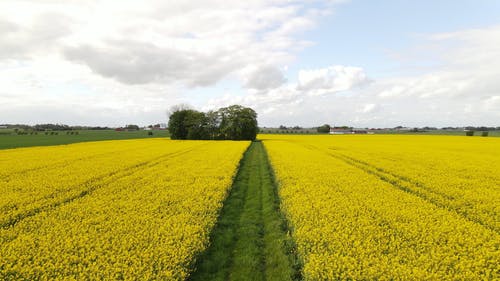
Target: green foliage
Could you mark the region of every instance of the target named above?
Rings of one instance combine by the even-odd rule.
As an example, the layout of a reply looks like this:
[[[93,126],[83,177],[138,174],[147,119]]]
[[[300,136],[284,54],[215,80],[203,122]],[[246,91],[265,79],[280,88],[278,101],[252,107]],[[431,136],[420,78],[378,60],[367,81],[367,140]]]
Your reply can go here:
[[[130,124],[128,125],[127,126],[126,124],[125,129],[130,130],[139,130],[139,126],[138,125],[134,125]]]
[[[467,131],[466,132],[466,136],[473,136],[474,135],[474,131],[473,130],[469,130]]]
[[[187,115],[185,121],[185,125],[187,129],[187,134],[186,138],[189,139],[204,140],[209,139],[210,134],[208,127],[208,118],[204,113],[192,110],[190,110],[190,114]]]
[[[168,126],[170,134],[171,139],[187,139],[188,135],[189,126],[191,126],[190,122],[196,118],[191,115],[195,115],[199,112],[189,109],[182,109],[176,111],[172,113],[169,119]]]
[[[72,129],[70,127],[70,126],[62,124],[38,124],[34,126],[33,125],[33,129],[39,131],[51,130],[52,131],[63,131]]]
[[[233,106],[222,108],[216,111],[210,111],[205,113],[190,109],[180,109],[173,112],[169,119],[168,125],[170,134],[172,139],[200,139],[204,140],[208,139],[241,140],[255,140],[258,131],[257,118],[257,114],[253,109],[240,106],[241,105],[233,105]]]
[[[325,124],[317,128],[317,132],[320,133],[328,133],[330,132],[330,128],[331,128],[329,124]]]
[[[483,137],[487,137],[488,135],[488,131],[483,131],[481,136]]]
[[[218,111],[220,118],[221,122],[219,127],[222,135],[223,139],[234,140],[255,140],[258,130],[257,117],[257,113],[253,109],[245,107],[238,105],[234,105],[224,108],[220,108]]]

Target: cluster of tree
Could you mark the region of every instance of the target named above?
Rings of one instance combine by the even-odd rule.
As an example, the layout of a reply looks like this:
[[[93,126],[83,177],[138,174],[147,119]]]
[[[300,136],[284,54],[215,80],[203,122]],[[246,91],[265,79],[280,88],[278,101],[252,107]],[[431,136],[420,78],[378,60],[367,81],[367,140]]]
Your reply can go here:
[[[108,127],[94,126],[71,126],[63,124],[38,124],[34,125],[18,124],[0,124],[0,126],[3,126],[9,129],[26,130],[26,131],[30,130],[35,131],[58,131],[79,130],[110,130],[112,129]]]
[[[32,129],[32,126],[23,124],[0,124],[1,127],[3,128],[12,129],[16,129],[27,130]]]
[[[500,130],[500,127],[492,127],[480,126],[476,127],[472,126],[468,126],[464,128],[467,130],[478,131],[489,131]]]
[[[124,128],[124,129],[131,130],[138,130],[140,129],[138,125],[128,124],[130,125],[126,125]]]
[[[324,124],[324,125],[317,127],[317,132],[320,133],[329,133],[331,128],[332,127],[328,124]]]
[[[279,128],[281,130],[299,130],[303,129],[302,127],[298,126],[289,127],[282,125],[280,125]]]
[[[112,130],[112,128],[105,126],[72,126],[71,128],[74,130]]]
[[[147,127],[152,129],[157,128],[161,128],[161,124],[157,123],[159,124],[149,125]]]
[[[183,108],[174,109],[169,118],[168,127],[171,139],[211,140],[255,140],[258,131],[257,114],[253,109],[237,105],[221,108],[216,111],[209,111],[205,113],[191,109]]]
[[[69,126],[64,124],[38,124],[33,126],[33,129],[37,131],[64,131],[73,129]]]
[[[352,130],[353,128],[354,127],[346,126],[337,126],[333,127],[328,124],[324,124],[324,125],[317,127],[316,129],[318,133],[329,133],[330,131],[330,129],[335,129],[348,130]]]

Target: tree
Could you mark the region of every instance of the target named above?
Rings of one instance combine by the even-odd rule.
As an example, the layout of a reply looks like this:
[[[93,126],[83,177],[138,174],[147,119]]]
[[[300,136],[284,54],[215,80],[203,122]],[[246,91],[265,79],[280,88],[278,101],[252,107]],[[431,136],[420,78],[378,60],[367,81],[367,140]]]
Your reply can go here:
[[[138,125],[134,125],[130,124],[128,125],[127,126],[126,124],[125,129],[132,130],[139,130],[139,126]]]
[[[208,119],[205,113],[193,110],[189,110],[185,118],[185,122],[184,123],[187,129],[187,139],[206,140],[210,138],[210,134],[208,128]]]
[[[330,128],[331,128],[329,124],[325,124],[317,128],[317,132],[320,133],[328,133],[330,132]]]
[[[218,111],[209,110],[206,114],[205,113],[207,120],[207,127],[209,134],[209,139],[215,140],[220,139],[222,139],[220,132],[221,117]]]
[[[221,108],[218,111],[221,121],[219,129],[224,139],[231,140],[255,140],[258,130],[257,117],[257,113],[253,109],[245,107],[238,105],[232,105],[232,106]]]
[[[188,139],[189,128],[195,126],[194,122],[196,119],[195,115],[200,112],[194,110],[188,109],[180,109],[171,113],[169,118],[168,127],[170,134],[171,139]],[[191,132],[191,136],[195,134],[195,132]]]
[[[172,139],[204,139],[249,140],[255,140],[258,130],[257,119],[257,114],[253,109],[240,106],[241,105],[233,105],[233,106],[222,108],[216,111],[210,111],[205,113],[190,109],[181,109],[171,112],[168,125],[170,133]]]

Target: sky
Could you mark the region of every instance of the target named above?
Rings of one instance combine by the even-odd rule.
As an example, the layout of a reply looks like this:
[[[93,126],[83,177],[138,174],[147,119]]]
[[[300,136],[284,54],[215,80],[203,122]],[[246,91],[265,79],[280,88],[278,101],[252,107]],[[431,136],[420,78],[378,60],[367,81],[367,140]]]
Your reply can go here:
[[[1,0],[0,5],[0,123],[19,123],[26,124],[59,123],[71,125],[120,126],[127,124],[147,125],[168,122],[168,111],[175,105],[186,104],[195,109],[205,111],[236,104],[252,107],[258,114],[259,125],[269,127],[282,125],[310,127],[325,124],[359,127],[432,126],[500,126],[500,0],[410,1],[328,0],[324,1],[262,0],[236,1],[208,0],[201,1],[121,0]]]

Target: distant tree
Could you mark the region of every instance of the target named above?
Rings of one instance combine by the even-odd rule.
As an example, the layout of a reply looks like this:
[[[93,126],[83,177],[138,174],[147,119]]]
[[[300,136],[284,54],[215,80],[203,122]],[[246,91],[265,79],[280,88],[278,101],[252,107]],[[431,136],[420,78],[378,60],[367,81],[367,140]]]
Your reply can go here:
[[[220,131],[221,117],[218,111],[215,111],[211,110],[206,113],[207,129],[209,133],[209,139],[215,140],[217,139],[221,139],[222,137]]]
[[[189,116],[197,113],[197,111],[189,109],[180,109],[171,113],[168,124],[168,129],[170,133],[170,139],[187,139],[188,135],[188,122],[192,122],[194,120]]]
[[[130,124],[131,125],[127,125],[126,124],[125,129],[132,130],[139,130],[139,126],[138,125],[134,125]]]
[[[253,109],[239,105],[234,105],[227,107],[218,109],[218,113],[220,118],[220,132],[224,139],[233,140],[255,140],[258,132],[257,113]]]
[[[244,107],[237,105],[221,108],[216,111],[210,111],[206,113],[201,112],[191,109],[181,109],[171,112],[168,124],[168,128],[172,139],[216,139],[239,140],[255,140],[258,131],[257,120],[257,115],[253,109]]]
[[[317,132],[320,133],[328,133],[330,132],[330,128],[331,128],[329,124],[325,124],[317,128]]]
[[[187,115],[185,117],[184,124],[186,127],[187,132],[186,139],[205,140],[210,139],[210,133],[208,129],[208,119],[205,113],[193,110],[189,110]]]
[[[33,126],[33,129],[39,131],[51,130],[52,131],[58,131],[71,130],[71,127],[67,125],[61,124],[38,124]]]

